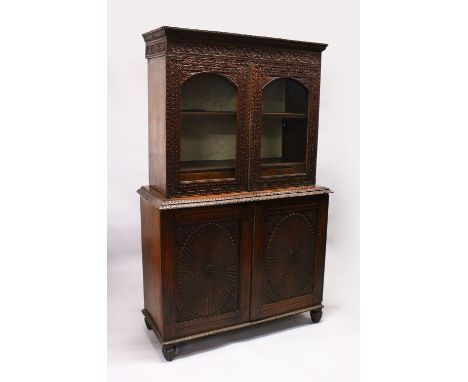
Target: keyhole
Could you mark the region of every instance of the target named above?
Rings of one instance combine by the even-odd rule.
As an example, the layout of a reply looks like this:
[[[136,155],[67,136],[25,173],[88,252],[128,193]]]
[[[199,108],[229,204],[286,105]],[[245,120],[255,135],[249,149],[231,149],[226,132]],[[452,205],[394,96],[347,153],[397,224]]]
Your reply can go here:
[[[295,261],[297,258],[298,253],[292,249],[289,250],[289,254],[288,256],[290,260],[291,261]]]
[[[207,264],[209,265],[205,266],[205,270],[204,268],[206,274],[209,276],[211,276],[213,273],[213,269],[211,265],[212,264]]]

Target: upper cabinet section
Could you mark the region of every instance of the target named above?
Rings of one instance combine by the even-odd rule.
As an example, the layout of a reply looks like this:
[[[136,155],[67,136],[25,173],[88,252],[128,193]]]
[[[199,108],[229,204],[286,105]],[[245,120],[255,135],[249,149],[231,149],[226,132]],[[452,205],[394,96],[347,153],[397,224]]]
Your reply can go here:
[[[150,185],[166,197],[205,194],[224,193],[315,184],[315,178],[321,53],[327,46],[323,44],[223,33],[163,27],[144,34],[149,81],[149,161]]]

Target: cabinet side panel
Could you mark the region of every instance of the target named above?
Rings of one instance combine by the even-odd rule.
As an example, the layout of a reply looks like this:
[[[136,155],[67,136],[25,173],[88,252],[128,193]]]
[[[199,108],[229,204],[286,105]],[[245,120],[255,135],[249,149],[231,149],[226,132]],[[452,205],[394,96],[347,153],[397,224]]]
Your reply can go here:
[[[144,291],[144,304],[152,319],[161,334],[163,334],[162,307],[162,290],[161,267],[161,246],[160,213],[158,209],[155,208],[141,196],[140,200],[141,216],[142,248],[143,275]]]
[[[149,142],[149,179],[150,185],[156,187],[164,196],[166,193],[166,56],[161,56],[148,60],[148,103],[149,125],[149,132],[148,136]]]
[[[320,217],[318,229],[318,236],[320,239],[318,245],[318,250],[320,254],[319,259],[319,263],[318,268],[322,273],[317,277],[319,285],[318,289],[321,302],[323,299],[324,278],[325,266],[326,248],[327,238],[328,217],[329,201],[329,195],[322,195],[320,209]]]

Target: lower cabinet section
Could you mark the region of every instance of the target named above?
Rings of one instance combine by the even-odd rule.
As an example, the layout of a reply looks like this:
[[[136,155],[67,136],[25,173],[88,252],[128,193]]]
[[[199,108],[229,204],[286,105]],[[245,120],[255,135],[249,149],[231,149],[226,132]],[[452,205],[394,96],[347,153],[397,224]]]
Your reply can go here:
[[[242,202],[231,204],[168,209],[160,209],[148,199],[141,196],[143,268],[145,308],[143,312],[148,328],[153,329],[164,346],[163,354],[171,359],[175,353],[172,344],[281,317],[302,311],[315,310],[312,320],[318,322],[322,299],[328,206],[328,193],[266,201]]]

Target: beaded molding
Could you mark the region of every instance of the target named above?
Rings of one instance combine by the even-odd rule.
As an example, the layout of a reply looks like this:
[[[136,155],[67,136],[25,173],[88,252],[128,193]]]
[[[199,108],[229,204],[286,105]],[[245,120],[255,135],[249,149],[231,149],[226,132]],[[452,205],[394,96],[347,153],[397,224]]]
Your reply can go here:
[[[161,345],[170,345],[190,341],[196,339],[218,334],[259,324],[287,317],[293,315],[321,309],[325,306],[319,304],[314,306],[290,312],[275,316],[262,319],[256,321],[248,322],[219,329],[205,332],[199,334],[193,335],[188,336],[166,341],[163,340],[162,337],[157,329],[150,316],[148,311],[145,309],[142,310],[143,315],[147,318],[153,331],[155,334]]]
[[[195,207],[200,207],[224,204],[229,204],[280,199],[301,196],[308,196],[312,195],[333,193],[333,191],[326,187],[320,186],[312,186],[314,187],[292,190],[270,191],[265,191],[240,193],[236,195],[220,196],[193,199],[193,198],[163,200],[146,187],[142,187],[136,192],[139,194],[151,203],[156,208],[160,210],[164,210]]]

